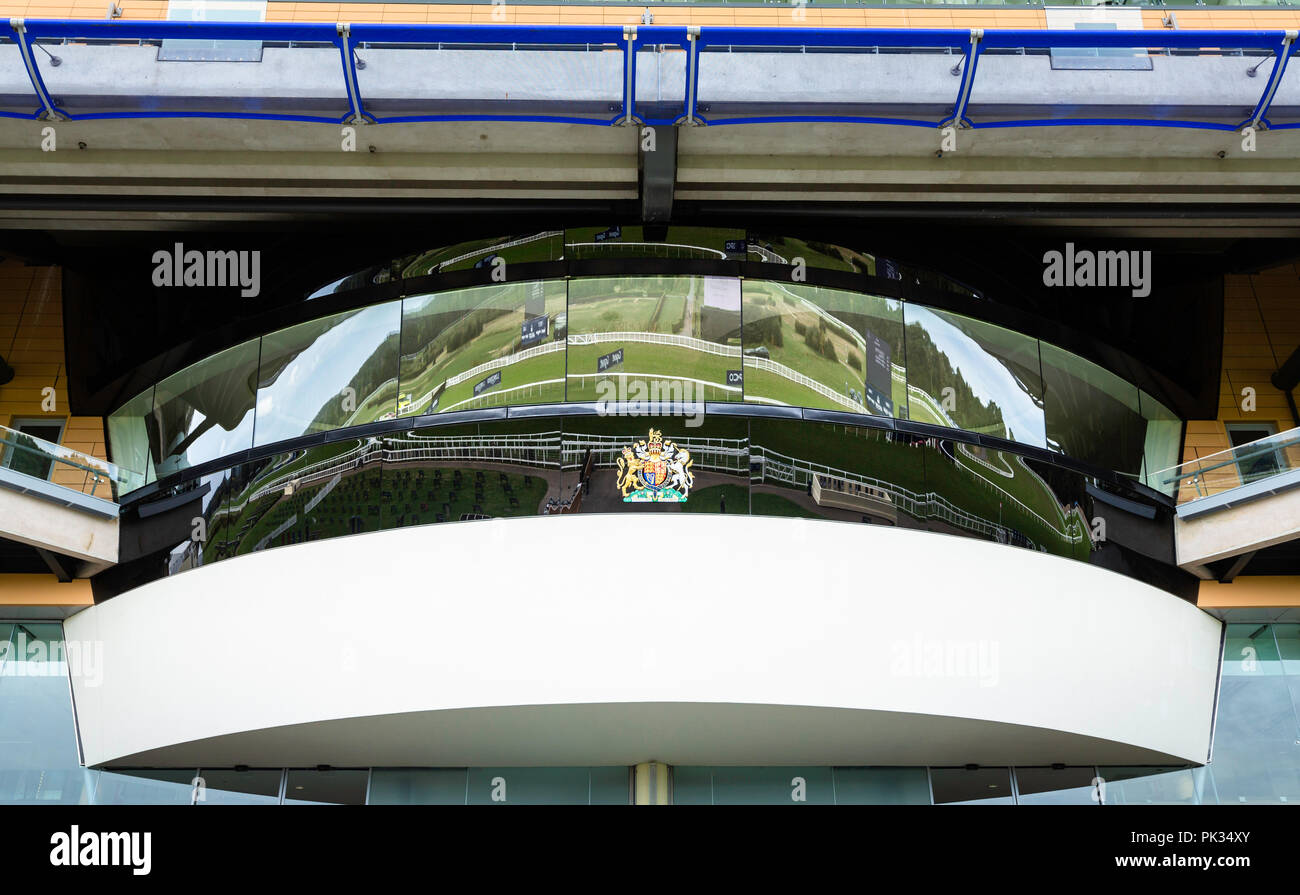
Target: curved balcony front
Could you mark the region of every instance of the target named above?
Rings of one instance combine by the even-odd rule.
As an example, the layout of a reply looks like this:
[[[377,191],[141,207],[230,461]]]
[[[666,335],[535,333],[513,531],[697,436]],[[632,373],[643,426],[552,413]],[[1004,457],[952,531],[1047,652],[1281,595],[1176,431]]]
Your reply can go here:
[[[498,520],[392,530],[256,553],[156,581],[82,612],[65,623],[68,640],[104,644],[94,679],[73,674],[75,698],[86,763],[95,767],[626,765],[652,759],[685,765],[1199,764],[1208,758],[1222,625],[1186,602],[1134,580],[1029,550],[887,526],[711,514],[648,513]]]

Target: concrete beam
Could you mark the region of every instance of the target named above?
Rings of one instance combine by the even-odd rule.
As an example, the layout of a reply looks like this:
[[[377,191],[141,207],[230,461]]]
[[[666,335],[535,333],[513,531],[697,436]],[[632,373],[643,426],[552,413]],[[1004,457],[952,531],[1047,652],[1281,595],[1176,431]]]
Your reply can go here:
[[[37,496],[0,487],[0,537],[26,544],[47,551],[93,564],[93,568],[101,568],[106,564],[117,564],[119,537],[118,518],[94,515],[69,507],[55,505]]]
[[[1188,519],[1179,517],[1175,519],[1176,554],[1179,566],[1203,577],[1215,577],[1203,569],[1209,563],[1255,551],[1300,537],[1300,488]]]

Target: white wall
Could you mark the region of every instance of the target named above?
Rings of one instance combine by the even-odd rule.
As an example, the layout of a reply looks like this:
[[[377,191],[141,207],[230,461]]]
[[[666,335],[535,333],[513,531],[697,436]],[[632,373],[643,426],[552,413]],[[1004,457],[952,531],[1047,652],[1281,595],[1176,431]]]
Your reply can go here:
[[[81,733],[88,764],[628,764],[648,758],[680,763],[1149,763],[1206,759],[1218,664],[1220,623],[1182,600],[1115,573],[1017,548],[921,532],[820,521],[717,515],[623,514],[480,521],[394,530],[265,551],[162,579],[82,612],[65,623],[69,639],[104,642],[102,681],[73,681]],[[983,649],[983,665],[930,665],[935,659]]]

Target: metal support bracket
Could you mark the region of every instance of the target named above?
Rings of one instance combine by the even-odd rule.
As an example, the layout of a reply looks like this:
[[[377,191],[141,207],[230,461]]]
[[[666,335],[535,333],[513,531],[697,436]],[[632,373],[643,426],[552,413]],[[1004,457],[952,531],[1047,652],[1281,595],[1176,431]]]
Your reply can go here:
[[[1286,30],[1280,45],[1274,67],[1264,91],[1249,120],[1240,125],[1238,131],[1247,127],[1256,128],[1263,122],[1265,129],[1268,126],[1266,116],[1268,109],[1279,86],[1287,65],[1291,50],[1300,32],[1296,30]]]
[[[64,121],[68,117],[56,109],[36,65],[29,37],[22,17],[14,17],[9,20],[10,27],[15,33],[18,47],[31,82],[43,109],[39,116],[41,120]]]
[[[355,55],[351,40],[350,23],[335,23],[340,40],[340,49],[345,78],[345,85],[352,115],[344,123],[351,125],[370,124],[374,122],[363,112],[357,81],[357,68]]]
[[[959,88],[959,92],[952,115],[940,122],[940,128],[955,124],[958,128],[968,128],[974,126],[964,115],[969,102],[980,54],[980,46],[984,33],[983,28],[973,28],[970,33],[970,42],[959,66],[962,78]],[[954,66],[954,74],[958,72]]]
[[[625,64],[625,71],[623,95],[623,116],[614,125],[629,126],[639,123],[635,111],[636,67],[637,39],[637,30],[635,25],[625,25],[623,29]]]
[[[697,100],[699,69],[699,49],[698,38],[700,34],[700,26],[692,25],[687,27],[688,55],[686,78],[687,91],[685,123],[692,126],[705,124],[697,117]]]

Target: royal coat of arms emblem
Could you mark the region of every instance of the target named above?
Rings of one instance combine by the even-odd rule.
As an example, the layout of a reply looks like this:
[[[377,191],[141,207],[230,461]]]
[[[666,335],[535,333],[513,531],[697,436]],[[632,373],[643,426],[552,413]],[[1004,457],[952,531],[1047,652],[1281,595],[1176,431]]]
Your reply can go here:
[[[689,451],[679,448],[673,441],[663,441],[661,431],[651,428],[647,439],[623,448],[617,460],[618,468],[617,486],[622,493],[624,502],[686,502],[695,476],[690,468],[694,462]]]

